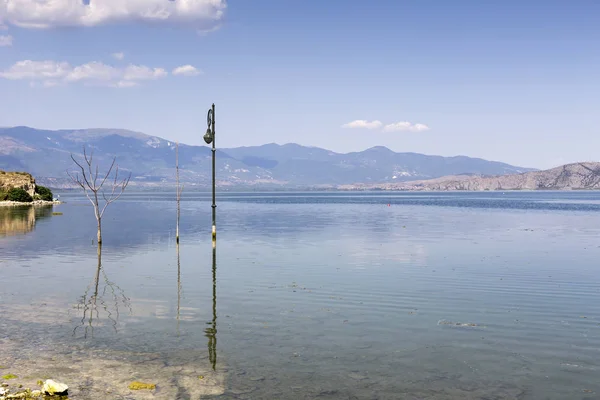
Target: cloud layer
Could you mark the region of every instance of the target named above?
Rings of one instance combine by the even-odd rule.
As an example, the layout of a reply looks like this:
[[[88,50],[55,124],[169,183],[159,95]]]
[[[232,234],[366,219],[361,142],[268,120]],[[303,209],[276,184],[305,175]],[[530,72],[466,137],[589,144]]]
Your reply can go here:
[[[86,2],[82,0],[0,0],[0,27],[3,23],[25,28],[40,29],[62,26],[94,26],[118,22],[133,21],[143,21],[178,24],[183,23],[189,24],[205,30],[218,25],[224,14],[226,7],[226,0],[90,0]]]
[[[138,85],[141,81],[156,80],[167,76],[168,72],[162,68],[153,68],[141,65],[135,65],[131,64],[123,68],[115,67],[96,61],[76,66],[72,66],[67,62],[23,60],[16,63],[6,70],[0,72],[0,78],[12,80],[23,80],[38,81],[44,86],[49,87],[72,83],[80,83],[92,85],[119,87],[130,87]]]
[[[13,41],[13,37],[9,35],[0,35],[0,47],[3,47],[12,46]]]
[[[382,132],[391,132],[402,131],[419,132],[426,131],[430,129],[427,125],[419,123],[413,124],[409,122],[404,121],[388,124],[384,126],[381,121],[377,120],[372,121],[362,120],[355,120],[341,126],[344,128],[360,129],[358,128],[374,130],[383,127]]]

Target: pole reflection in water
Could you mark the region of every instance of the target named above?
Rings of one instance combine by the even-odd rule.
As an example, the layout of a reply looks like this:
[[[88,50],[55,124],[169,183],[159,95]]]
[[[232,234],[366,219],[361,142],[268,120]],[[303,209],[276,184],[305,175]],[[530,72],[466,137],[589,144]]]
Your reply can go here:
[[[217,242],[213,241],[212,258],[212,286],[213,290],[212,297],[212,321],[206,323],[211,326],[204,330],[206,338],[208,336],[208,343],[209,359],[211,363],[213,370],[216,370],[217,354],[216,350],[217,340],[217,327],[216,322],[217,318],[216,307],[216,272],[217,268],[216,263],[216,243]]]
[[[181,282],[181,275],[180,252],[180,246],[178,240],[176,244],[177,260],[177,311],[176,315],[177,325],[177,334],[180,335],[180,314],[181,294],[182,287]]]
[[[113,328],[116,334],[119,316],[119,302],[131,311],[130,299],[125,294],[123,290],[113,282],[109,281],[105,271],[102,267],[102,245],[99,244],[97,250],[97,266],[93,283],[89,285],[76,306],[76,310],[82,310],[83,312],[80,325],[76,326],[73,331],[73,337],[77,334],[78,328],[83,328],[83,337],[87,338],[89,334],[93,339],[94,329],[94,317],[97,326],[101,324],[101,318],[100,313],[102,309],[107,312],[107,317],[111,322]],[[108,290],[114,304],[114,313],[105,300]],[[104,287],[100,291],[100,275],[103,275]],[[93,294],[89,295],[89,291],[93,289]]]

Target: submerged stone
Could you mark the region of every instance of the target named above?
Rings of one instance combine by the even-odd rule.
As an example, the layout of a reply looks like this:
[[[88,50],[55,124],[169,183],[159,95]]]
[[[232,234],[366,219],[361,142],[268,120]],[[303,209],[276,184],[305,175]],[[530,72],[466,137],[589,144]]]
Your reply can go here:
[[[134,381],[129,384],[128,388],[131,390],[152,390],[156,389],[156,384],[145,383],[137,381]]]
[[[42,390],[44,394],[53,395],[66,395],[68,391],[68,387],[65,383],[56,382],[50,379],[49,379],[45,381],[43,385]]]
[[[7,400],[18,399],[25,399],[28,397],[28,393],[26,392],[19,392],[21,393],[11,394],[7,396],[6,397]]]

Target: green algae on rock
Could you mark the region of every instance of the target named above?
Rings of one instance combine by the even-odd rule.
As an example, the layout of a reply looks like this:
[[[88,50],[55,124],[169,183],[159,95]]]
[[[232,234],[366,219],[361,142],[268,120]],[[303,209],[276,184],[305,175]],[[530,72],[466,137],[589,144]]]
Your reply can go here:
[[[17,376],[9,373],[9,374],[4,375],[3,374],[2,379],[7,380],[16,379],[19,377]]]
[[[131,390],[152,390],[156,389],[156,384],[152,384],[140,382],[138,381],[134,381],[129,384],[128,388]]]

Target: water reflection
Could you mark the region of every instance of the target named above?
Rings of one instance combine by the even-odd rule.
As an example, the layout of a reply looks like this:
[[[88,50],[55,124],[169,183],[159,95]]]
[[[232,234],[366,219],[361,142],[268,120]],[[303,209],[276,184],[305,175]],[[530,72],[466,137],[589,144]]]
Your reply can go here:
[[[213,290],[212,295],[212,321],[206,323],[211,326],[204,329],[205,335],[208,339],[208,345],[209,359],[211,363],[213,370],[216,370],[217,356],[216,348],[217,344],[217,327],[216,322],[217,318],[216,305],[216,273],[217,269],[216,258],[216,244],[217,243],[213,242],[212,257],[212,286]]]
[[[177,309],[176,313],[177,327],[177,332],[179,336],[180,330],[180,316],[181,294],[182,289],[181,280],[181,275],[180,252],[180,245],[178,240],[176,244],[177,262]]]
[[[0,237],[14,236],[27,234],[35,228],[36,220],[46,218],[52,215],[52,206],[37,207],[29,206],[25,206],[21,207],[0,207]]]
[[[209,360],[213,370],[216,370],[217,358],[217,352],[216,348],[217,344],[217,314],[216,291],[216,274],[217,270],[216,257],[216,243],[213,241],[212,258],[212,319],[205,323],[209,326],[204,329],[204,336],[208,338],[208,346]],[[176,307],[177,334],[180,335],[180,321],[181,299],[183,288],[182,286],[181,273],[180,244],[176,242],[177,266],[177,309]]]
[[[80,324],[73,329],[73,336],[77,335],[78,329],[83,328],[83,338],[94,337],[94,323],[97,327],[102,325],[101,311],[106,312],[106,317],[110,322],[116,334],[120,312],[119,310],[120,304],[128,308],[131,314],[131,307],[130,300],[119,286],[109,280],[102,265],[102,246],[100,243],[97,248],[97,265],[94,280],[88,287],[77,304],[76,309],[82,312]],[[102,290],[100,286],[100,276],[102,275],[104,284]],[[93,294],[89,294],[93,288]]]

